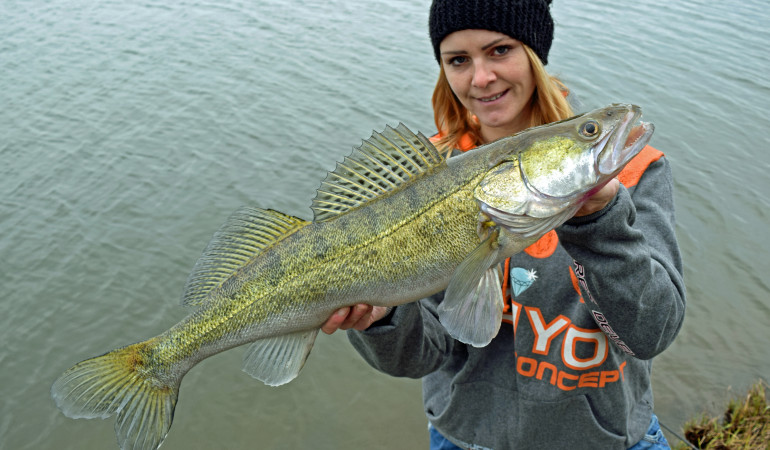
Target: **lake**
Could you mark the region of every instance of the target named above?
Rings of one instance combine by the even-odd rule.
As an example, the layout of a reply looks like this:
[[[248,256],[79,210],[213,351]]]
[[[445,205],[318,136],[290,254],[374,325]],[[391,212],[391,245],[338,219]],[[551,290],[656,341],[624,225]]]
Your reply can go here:
[[[77,361],[160,333],[185,315],[178,302],[189,272],[212,234],[242,204],[270,208],[305,218],[312,217],[309,206],[322,177],[374,130],[401,122],[428,135],[434,133],[430,97],[438,70],[427,35],[428,1],[256,1],[142,0],[135,2],[68,0],[4,0],[0,8],[0,337],[0,449],[114,449],[113,421],[69,420],[58,411],[48,393],[54,378]],[[684,257],[688,299],[687,318],[677,341],[654,362],[655,411],[666,426],[679,430],[687,419],[702,412],[719,414],[726,398],[742,395],[751,383],[770,374],[770,285],[764,275],[770,263],[770,140],[768,128],[770,113],[770,13],[765,2],[664,1],[628,2],[555,0],[552,9],[557,27],[547,69],[562,78],[588,109],[619,101],[639,104],[657,128],[651,144],[668,154],[676,180],[677,232]],[[303,372],[292,383],[273,389],[241,372],[242,348],[206,359],[185,377],[173,427],[163,448],[298,449],[428,448],[419,381],[383,376],[363,362],[341,333],[320,336]]]

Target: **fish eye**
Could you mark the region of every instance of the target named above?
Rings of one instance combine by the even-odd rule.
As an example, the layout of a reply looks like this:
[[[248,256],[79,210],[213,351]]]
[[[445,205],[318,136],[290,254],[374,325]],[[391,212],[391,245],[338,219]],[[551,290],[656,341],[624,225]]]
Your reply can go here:
[[[582,124],[579,130],[580,135],[585,138],[592,138],[599,134],[600,130],[600,126],[599,123],[593,120],[589,120]]]

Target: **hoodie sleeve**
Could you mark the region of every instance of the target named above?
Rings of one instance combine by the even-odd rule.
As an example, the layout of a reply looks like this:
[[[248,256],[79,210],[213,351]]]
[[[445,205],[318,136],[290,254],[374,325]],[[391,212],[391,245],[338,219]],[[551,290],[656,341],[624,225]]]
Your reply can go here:
[[[448,335],[438,320],[436,308],[443,296],[443,292],[419,301],[398,306],[382,319],[376,322],[365,331],[348,330],[347,334],[352,345],[371,366],[389,375],[403,377],[420,378],[438,369],[446,359],[455,345],[461,345]]]
[[[598,324],[619,347],[640,359],[649,359],[666,349],[674,339],[682,325],[685,311],[685,286],[683,281],[681,256],[676,238],[673,196],[673,182],[668,161],[663,157],[650,164],[635,186],[630,190],[621,185],[616,198],[603,210],[588,216],[572,219],[557,229],[560,241],[575,262],[575,269],[586,306]]]

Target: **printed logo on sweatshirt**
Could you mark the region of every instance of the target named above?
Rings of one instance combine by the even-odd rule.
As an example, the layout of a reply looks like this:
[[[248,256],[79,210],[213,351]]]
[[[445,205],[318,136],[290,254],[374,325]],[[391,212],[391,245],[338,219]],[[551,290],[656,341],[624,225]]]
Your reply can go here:
[[[597,311],[592,310],[591,312],[595,320],[599,325],[606,335],[615,342],[618,347],[631,356],[635,356],[635,354],[619,337],[609,324],[609,323],[603,314]]]
[[[531,286],[537,278],[536,272],[534,269],[530,270],[518,267],[511,269],[512,284],[512,288],[514,296],[518,296]]]
[[[541,309],[533,306],[525,306],[513,300],[519,296],[538,280],[537,271],[516,266],[510,270],[510,292],[512,296],[506,304],[504,310],[503,321],[512,324],[516,335],[520,323],[527,325],[534,338],[533,346],[529,355],[516,355],[516,370],[519,375],[544,381],[564,391],[568,391],[580,388],[603,388],[609,384],[625,380],[624,372],[625,362],[610,370],[592,370],[604,365],[609,354],[609,339],[613,340],[620,348],[630,354],[630,349],[620,340],[601,314],[591,311],[600,329],[586,329],[574,325],[568,316],[560,315],[546,319]],[[583,292],[588,292],[583,267],[576,263],[574,268],[567,266],[575,290],[580,301],[584,303],[580,287],[584,287]],[[522,312],[526,320],[521,318]]]
[[[511,300],[509,315],[511,317],[515,335],[519,333],[519,324],[527,324],[535,339],[529,356],[516,355],[516,370],[519,375],[544,381],[562,390],[569,391],[578,388],[602,388],[613,382],[625,381],[624,370],[626,362],[622,362],[617,368],[608,370],[592,370],[604,365],[609,354],[609,340],[603,329],[587,329],[576,326],[567,316],[559,315],[549,320],[544,317],[541,308],[526,306]],[[554,362],[561,359],[561,365],[557,366]],[[526,319],[521,318],[522,312]]]
[[[634,356],[635,354],[619,337],[617,333],[613,330],[608,321],[603,314],[595,310],[591,310],[591,313],[594,319],[604,333],[621,349],[628,354]],[[580,289],[576,286],[575,287],[579,294],[581,294],[581,302],[584,302],[581,292],[585,292],[590,300],[594,303],[598,305],[591,294],[585,278],[585,271],[584,266],[573,260],[574,268],[574,274],[576,277],[577,283],[575,283],[575,279],[573,277],[573,285],[579,285]]]
[[[573,260],[574,268],[574,274],[577,278],[577,283],[581,289],[577,292],[585,292],[589,299],[595,304],[597,304],[593,297],[589,289],[587,283],[585,279],[585,270],[583,266],[577,262],[578,261]],[[581,293],[581,300],[583,298]]]
[[[511,282],[510,291],[514,298],[520,295],[532,285],[538,278],[535,270],[533,269],[528,270],[520,267],[515,267],[509,271]],[[510,324],[514,324],[518,317],[513,317],[510,302],[509,304],[510,298],[507,298],[504,308],[502,321]]]

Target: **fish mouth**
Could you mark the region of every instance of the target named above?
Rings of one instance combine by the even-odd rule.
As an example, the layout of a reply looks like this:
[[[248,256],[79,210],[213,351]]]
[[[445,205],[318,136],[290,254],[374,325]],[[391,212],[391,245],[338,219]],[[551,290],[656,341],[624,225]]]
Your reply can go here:
[[[641,108],[635,105],[630,105],[630,110],[624,116],[617,127],[603,139],[604,143],[596,147],[600,150],[597,159],[597,170],[601,175],[614,176],[635,156],[647,145],[654,131],[654,124],[640,121],[636,126],[632,126],[642,115]]]

